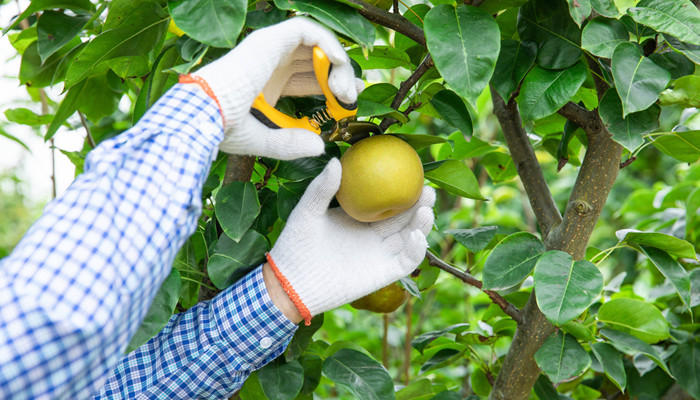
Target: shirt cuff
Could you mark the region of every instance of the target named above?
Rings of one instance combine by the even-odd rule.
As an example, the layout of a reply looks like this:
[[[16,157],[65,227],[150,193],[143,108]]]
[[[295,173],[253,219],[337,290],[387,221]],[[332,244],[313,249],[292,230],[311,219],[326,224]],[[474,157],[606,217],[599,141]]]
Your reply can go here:
[[[266,288],[263,278],[261,265],[226,290],[214,299],[212,305],[218,329],[221,336],[231,347],[236,349],[241,361],[256,369],[279,356],[286,348],[298,326],[290,321],[273,303]]]

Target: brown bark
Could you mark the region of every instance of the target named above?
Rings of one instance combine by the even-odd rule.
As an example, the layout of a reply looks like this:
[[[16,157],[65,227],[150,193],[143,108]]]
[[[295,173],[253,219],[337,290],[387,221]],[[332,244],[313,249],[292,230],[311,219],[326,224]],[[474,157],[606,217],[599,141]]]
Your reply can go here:
[[[539,164],[527,159],[533,156],[530,143],[520,135],[520,140],[514,140],[513,127],[522,126],[515,105],[506,105],[493,90],[494,110],[501,123],[511,152],[543,233],[547,250],[557,249],[571,254],[575,260],[583,259],[588,242],[617,176],[623,148],[612,140],[610,134],[604,129],[597,113],[574,108],[567,106],[568,110],[562,113],[576,112],[572,119],[585,114],[586,118],[578,120],[588,135],[589,140],[587,151],[566,207],[563,218],[549,204],[549,191],[542,179]],[[519,325],[490,396],[491,400],[527,400],[533,386],[541,372],[534,359],[534,355],[554,329],[553,325],[546,319],[539,309],[533,291],[523,311],[523,322]],[[561,223],[551,223],[561,218]]]

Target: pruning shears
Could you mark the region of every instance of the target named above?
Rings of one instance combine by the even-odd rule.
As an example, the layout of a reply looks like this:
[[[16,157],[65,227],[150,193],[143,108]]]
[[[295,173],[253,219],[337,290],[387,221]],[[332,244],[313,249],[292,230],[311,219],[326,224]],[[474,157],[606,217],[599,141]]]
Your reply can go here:
[[[328,78],[330,74],[331,63],[327,56],[317,45],[313,50],[313,65],[315,74],[326,100],[326,107],[309,117],[296,118],[283,113],[272,106],[265,100],[263,93],[259,94],[254,101],[250,111],[260,122],[273,129],[286,128],[300,128],[309,130],[321,135],[324,141],[342,141],[353,143],[368,136],[372,133],[383,133],[381,128],[374,123],[356,120],[357,102],[350,104],[343,103],[336,98],[331,91],[328,84]],[[322,131],[321,126],[331,120],[335,121],[332,128],[328,131]]]

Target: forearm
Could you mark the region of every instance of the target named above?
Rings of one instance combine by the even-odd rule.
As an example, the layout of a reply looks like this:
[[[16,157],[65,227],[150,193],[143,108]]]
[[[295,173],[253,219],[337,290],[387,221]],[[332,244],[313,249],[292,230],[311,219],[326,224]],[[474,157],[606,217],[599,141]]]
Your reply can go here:
[[[87,156],[84,173],[58,198],[51,202],[12,253],[0,262],[0,398],[81,397],[101,386],[107,374],[117,362],[148,308],[151,300],[170,270],[173,259],[181,245],[193,231],[201,211],[201,187],[222,136],[221,118],[215,103],[195,86],[179,86],[172,89],[130,130],[101,144]]]
[[[200,303],[186,312],[173,316],[166,327],[154,338],[122,359],[109,378],[108,382],[94,398],[109,399],[135,398],[139,396],[180,399],[185,398],[226,398],[241,387],[250,373],[268,363],[283,352],[296,329],[296,325],[287,318],[274,303],[268,292],[261,266],[209,301]]]

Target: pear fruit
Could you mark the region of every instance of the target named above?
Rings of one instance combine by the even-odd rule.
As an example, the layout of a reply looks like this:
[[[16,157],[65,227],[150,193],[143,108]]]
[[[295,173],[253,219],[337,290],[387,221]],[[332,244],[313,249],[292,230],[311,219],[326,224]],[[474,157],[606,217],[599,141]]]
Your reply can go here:
[[[366,310],[377,313],[391,313],[400,307],[407,299],[409,295],[407,291],[399,284],[395,282],[350,303],[352,307],[357,309]]]
[[[350,147],[341,157],[342,175],[340,187],[336,195],[339,204],[348,215],[362,222],[372,222],[386,219],[406,210],[415,204],[422,192],[424,177],[422,163],[416,151],[408,144],[395,136],[380,134],[361,140]]]

